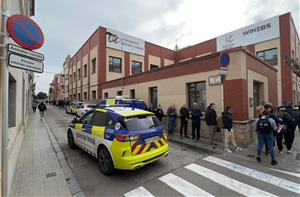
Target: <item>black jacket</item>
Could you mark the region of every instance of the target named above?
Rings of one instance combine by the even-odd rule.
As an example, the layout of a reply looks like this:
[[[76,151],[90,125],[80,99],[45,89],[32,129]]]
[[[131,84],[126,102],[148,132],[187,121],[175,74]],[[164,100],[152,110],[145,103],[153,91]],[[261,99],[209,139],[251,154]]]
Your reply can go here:
[[[180,115],[181,119],[185,119],[189,118],[189,112],[187,108],[185,108],[181,107],[180,111]]]
[[[205,119],[208,126],[212,125],[216,126],[217,124],[217,116],[216,111],[212,109],[208,109],[206,112]]]
[[[39,111],[43,111],[47,110],[47,108],[45,104],[43,103],[39,104],[38,107]]]
[[[201,123],[201,119],[200,118],[202,117],[202,113],[200,109],[194,109],[194,107],[191,111],[192,120],[192,124],[199,124]]]
[[[223,124],[224,126],[223,127],[224,129],[228,129],[230,132],[233,126],[232,115],[232,114],[226,111],[224,111],[223,113],[222,111]]]
[[[163,111],[162,109],[155,108],[154,111],[155,116],[160,120],[162,120],[163,116],[164,116]]]

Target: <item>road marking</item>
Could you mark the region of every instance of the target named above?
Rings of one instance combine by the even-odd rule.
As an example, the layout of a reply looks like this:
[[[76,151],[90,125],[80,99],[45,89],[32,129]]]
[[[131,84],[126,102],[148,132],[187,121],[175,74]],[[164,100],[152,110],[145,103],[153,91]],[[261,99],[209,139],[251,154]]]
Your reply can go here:
[[[241,194],[247,196],[271,196],[275,197],[277,195],[274,195],[265,191],[259,189],[243,183],[221,174],[196,164],[191,164],[187,166],[184,167],[196,173],[213,181],[221,185]]]
[[[287,180],[265,173],[248,168],[231,162],[217,158],[212,156],[207,157],[203,159],[205,160],[212,163],[226,168],[231,170],[242,174],[259,180],[277,186],[295,193],[300,194],[300,184]]]
[[[125,194],[123,194],[127,197],[142,197],[140,196],[147,197],[154,197],[154,195],[153,195],[147,190],[142,186],[139,187]]]
[[[300,178],[300,173],[295,173],[282,170],[270,168],[269,169],[283,173],[288,174],[294,176],[298,178]]]
[[[178,192],[185,196],[213,196],[213,195],[205,191],[183,179],[171,173],[169,173],[159,178],[159,180],[163,182]]]

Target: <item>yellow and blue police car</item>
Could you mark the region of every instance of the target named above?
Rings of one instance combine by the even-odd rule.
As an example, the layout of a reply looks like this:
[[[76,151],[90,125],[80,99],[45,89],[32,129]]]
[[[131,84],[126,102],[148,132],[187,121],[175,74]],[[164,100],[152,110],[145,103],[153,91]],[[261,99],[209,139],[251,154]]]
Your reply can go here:
[[[76,118],[70,123],[67,132],[68,144],[71,149],[75,148],[76,146],[86,151],[98,159],[100,170],[107,175],[113,174],[115,169],[130,170],[139,169],[145,165],[156,161],[168,155],[168,147],[166,129],[154,115],[153,113],[139,109],[127,107],[109,107],[101,109],[94,109],[84,114],[79,120]]]

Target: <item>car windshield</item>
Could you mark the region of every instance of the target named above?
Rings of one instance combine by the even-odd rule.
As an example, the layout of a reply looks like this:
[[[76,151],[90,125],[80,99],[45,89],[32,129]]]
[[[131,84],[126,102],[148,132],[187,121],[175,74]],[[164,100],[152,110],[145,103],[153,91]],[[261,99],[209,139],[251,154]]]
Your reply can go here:
[[[94,108],[96,106],[92,104],[88,104],[87,106],[86,104],[86,108]]]
[[[84,108],[84,104],[82,103],[78,103],[77,106],[79,108]]]
[[[160,125],[160,121],[154,116],[150,116],[145,115],[141,116],[131,117],[124,120],[126,128],[129,130],[134,131],[140,130],[144,130],[155,127],[156,126]]]

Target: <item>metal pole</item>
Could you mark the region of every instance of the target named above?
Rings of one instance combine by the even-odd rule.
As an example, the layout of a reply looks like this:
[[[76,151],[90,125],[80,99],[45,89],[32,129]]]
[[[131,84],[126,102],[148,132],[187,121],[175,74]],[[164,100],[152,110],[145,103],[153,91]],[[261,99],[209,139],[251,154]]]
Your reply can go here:
[[[3,48],[2,49],[3,58],[1,58],[2,71],[1,75],[2,91],[2,141],[2,196],[8,196],[9,191],[8,190],[8,138],[7,134],[8,130],[8,96],[9,90],[8,92],[9,85],[8,81],[9,71],[7,61],[7,53],[6,48],[7,47]],[[3,32],[7,36],[6,28],[6,21],[9,14],[8,13],[6,9],[7,9],[7,0],[3,0],[2,3],[2,13],[1,11],[2,19],[2,25]],[[3,44],[6,46],[8,42],[8,37],[3,35]]]

